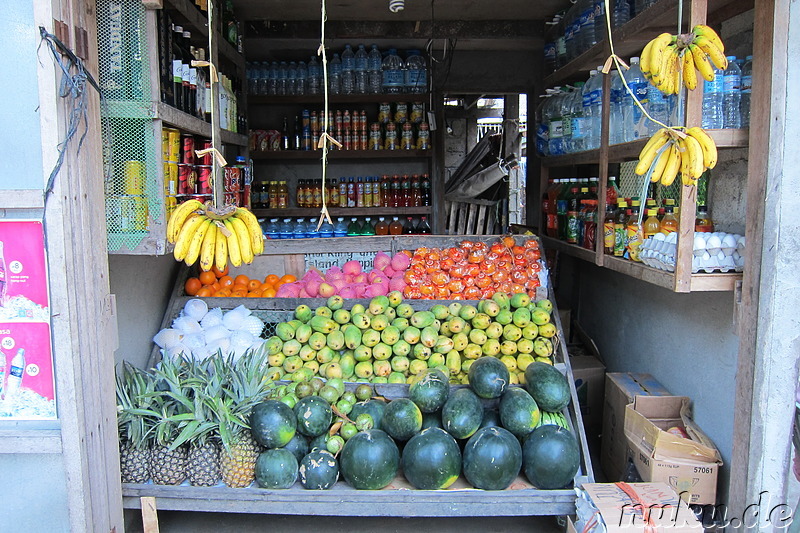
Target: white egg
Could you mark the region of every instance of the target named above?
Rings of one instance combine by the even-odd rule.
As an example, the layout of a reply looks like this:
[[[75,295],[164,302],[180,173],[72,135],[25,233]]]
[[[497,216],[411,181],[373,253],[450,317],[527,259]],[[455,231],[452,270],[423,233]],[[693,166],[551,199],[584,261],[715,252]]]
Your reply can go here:
[[[702,256],[706,249],[706,241],[702,237],[695,233],[693,244],[693,252],[695,256]]]
[[[711,256],[708,252],[709,251],[705,251],[700,258],[704,261],[710,260]]]
[[[741,236],[737,241],[737,250],[738,250],[740,254],[744,252],[745,246],[745,236]]]
[[[712,235],[712,233],[706,232],[699,232],[699,236],[702,238],[707,241]]]
[[[720,250],[721,245],[721,241],[719,237],[712,235],[707,242],[707,249],[709,253],[713,256],[718,254]]]
[[[736,240],[733,235],[728,234],[722,239],[721,243],[721,247],[725,254],[729,256],[733,254],[736,249]]]
[[[661,241],[665,240],[666,236],[662,233],[658,232],[660,233],[656,233],[653,237],[656,241]]]
[[[671,243],[676,243],[678,235],[677,232],[671,232],[665,237],[666,242]]]

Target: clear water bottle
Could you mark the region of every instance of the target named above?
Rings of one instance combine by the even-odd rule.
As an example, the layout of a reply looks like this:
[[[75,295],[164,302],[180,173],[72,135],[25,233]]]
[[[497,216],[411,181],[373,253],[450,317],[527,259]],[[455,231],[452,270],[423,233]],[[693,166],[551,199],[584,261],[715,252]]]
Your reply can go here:
[[[257,94],[257,88],[259,84],[259,80],[261,72],[260,69],[260,62],[252,62],[246,64],[246,72],[248,92],[250,94]]]
[[[280,96],[284,96],[288,94],[288,67],[286,61],[281,61],[278,66],[277,89],[276,94]]]
[[[602,119],[603,83],[603,76],[601,72],[602,66],[598,66],[596,70],[596,75],[592,83],[590,95],[591,119],[591,142],[590,149],[597,149],[600,145]]]
[[[669,103],[666,97],[658,88],[651,84],[648,84],[647,91],[648,106],[647,107],[648,112],[652,118],[666,124],[669,124]],[[654,135],[662,126],[648,120],[648,135]]]
[[[354,74],[355,64],[355,56],[350,45],[347,44],[342,54],[341,59],[342,66],[341,73],[341,94],[353,94],[355,90],[355,78]]]
[[[624,141],[624,113],[625,95],[626,91],[622,79],[616,69],[608,73],[611,76],[610,97],[609,134],[609,145],[618,144]]]
[[[557,28],[556,32],[557,36],[556,41],[556,64],[557,68],[563,67],[568,61],[568,57],[566,45],[566,24],[563,16],[557,16]]]
[[[595,36],[594,23],[595,12],[593,0],[581,0],[583,1],[578,3],[581,5],[580,26],[581,51],[585,51],[592,47],[597,41]]]
[[[257,83],[254,94],[263,95],[269,94],[269,87],[272,82],[270,62],[266,61],[259,64],[257,76]]]
[[[269,68],[269,76],[267,80],[267,93],[264,94],[273,95],[277,95],[279,74],[280,68],[278,62],[272,62]]]
[[[543,113],[546,105],[549,104],[549,100],[551,96],[551,90],[547,89],[545,95],[540,95],[541,101],[537,107],[535,112],[536,124],[536,150],[539,155],[544,156],[549,155],[549,147],[548,145],[549,135],[548,131],[549,125],[545,119]]]
[[[279,239],[289,239],[293,238],[294,233],[292,224],[291,219],[285,218],[279,227]]]
[[[336,95],[341,94],[342,91],[341,86],[341,77],[342,63],[338,53],[334,53],[333,58],[329,63],[328,68],[328,76],[329,90],[331,94]]]
[[[576,82],[575,87],[571,95],[570,113],[571,127],[570,125],[571,141],[570,152],[577,152],[585,150],[585,121],[583,117],[583,93],[584,82]]]
[[[722,129],[724,124],[723,109],[723,84],[724,70],[714,68],[714,81],[704,81],[703,90],[702,121],[702,127],[705,129]]]
[[[272,218],[266,226],[264,230],[267,239],[276,239],[280,238],[280,229],[277,218]]]
[[[334,232],[333,237],[342,237],[347,236],[347,229],[348,225],[345,221],[344,217],[338,217],[335,225],[334,226]]]
[[[310,219],[306,225],[305,232],[305,238],[315,238],[320,237],[320,233],[317,229],[317,223],[314,219]]]
[[[546,73],[551,73],[555,71],[557,67],[556,58],[556,41],[549,41],[544,44],[544,52],[543,56],[544,60],[545,70]]]
[[[741,128],[741,114],[740,110],[741,92],[741,80],[742,74],[739,65],[737,64],[735,56],[728,56],[728,68],[724,71],[723,82],[723,128],[730,129]]]
[[[630,13],[631,9],[628,0],[616,0],[612,14],[612,28],[617,28],[628,22],[630,19]]]
[[[320,66],[313,55],[308,64],[307,91],[309,95],[317,95],[321,93],[321,78],[322,78]]]
[[[402,60],[397,54],[396,49],[390,49],[387,55],[382,62],[382,82],[383,92],[389,94],[396,94],[403,92],[404,80],[404,65]]]
[[[638,139],[647,135],[647,131],[646,120],[640,107],[636,105],[631,95],[623,87],[623,101],[622,105],[623,117],[623,142],[629,142]],[[648,81],[644,76],[639,65],[640,61],[640,57],[632,57],[630,60],[630,69],[625,72],[624,76],[629,88],[634,95],[639,104],[646,109],[648,104]]]
[[[296,95],[305,95],[307,92],[307,86],[308,72],[306,64],[304,61],[299,61],[297,69]]]
[[[562,133],[561,148],[563,153],[572,153],[572,135],[571,131],[572,121],[572,102],[573,94],[571,88],[565,88],[562,94],[559,102],[560,110],[560,115],[562,123]]]
[[[600,42],[607,39],[607,30],[605,6],[605,0],[595,0],[594,5],[594,36],[595,42]]]
[[[590,72],[590,76],[582,90],[582,94],[583,118],[582,122],[584,138],[584,149],[587,150],[592,149],[593,143],[593,122],[591,100],[592,96],[591,95],[592,86],[597,78],[597,71],[593,69]]]
[[[382,73],[381,71],[382,57],[381,53],[376,44],[372,44],[371,49],[367,57],[368,90],[369,94],[380,94],[382,89]]]
[[[407,53],[405,77],[405,91],[408,93],[423,93],[427,92],[427,66],[424,58],[419,50],[409,50]]]
[[[328,221],[326,217],[323,223],[320,227],[318,236],[322,238],[329,238],[334,236],[334,225]]]
[[[567,12],[565,26],[565,43],[567,59],[569,61],[578,56],[578,41],[580,29],[579,19],[576,15],[577,6],[573,5]]]
[[[296,62],[292,61],[289,64],[287,72],[287,83],[286,94],[291,95],[296,95],[297,71],[297,66]]]
[[[293,238],[297,239],[301,239],[306,237],[306,226],[304,218],[299,218],[294,222],[293,231]]]
[[[354,81],[355,93],[360,94],[366,94],[367,92],[368,81],[367,66],[368,55],[363,44],[359,44],[356,52],[354,56]]]
[[[750,121],[750,105],[752,85],[752,56],[748,54],[742,67],[741,90],[741,100],[740,104],[741,118],[741,128],[748,128]]]
[[[562,140],[563,136],[563,125],[561,115],[561,88],[556,86],[547,106],[544,111],[544,116],[547,121],[549,134],[548,146],[550,156],[564,155]]]

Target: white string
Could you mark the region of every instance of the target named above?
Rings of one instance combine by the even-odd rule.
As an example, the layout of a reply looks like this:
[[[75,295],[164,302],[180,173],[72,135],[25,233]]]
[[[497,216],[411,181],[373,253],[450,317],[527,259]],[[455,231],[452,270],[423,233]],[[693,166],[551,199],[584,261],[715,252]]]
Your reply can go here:
[[[334,140],[328,132],[330,126],[329,121],[329,101],[328,82],[327,59],[325,48],[325,25],[327,17],[326,12],[326,4],[325,0],[321,0],[321,39],[317,54],[322,56],[324,103],[323,131],[320,137],[318,146],[322,148],[322,206],[319,219],[315,230],[318,231],[325,220],[332,225],[332,222],[327,208],[326,193],[327,160],[330,141]]]

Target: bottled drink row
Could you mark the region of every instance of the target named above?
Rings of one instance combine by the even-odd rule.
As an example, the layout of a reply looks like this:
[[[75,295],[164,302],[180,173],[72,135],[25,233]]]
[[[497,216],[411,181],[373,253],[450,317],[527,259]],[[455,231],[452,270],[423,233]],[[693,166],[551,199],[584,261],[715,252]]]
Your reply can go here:
[[[363,44],[359,44],[356,51],[348,43],[340,55],[336,52],[328,62],[328,92],[334,94],[427,93],[428,81],[427,62],[419,50],[407,50],[405,62],[398,54],[396,49],[389,49],[384,55],[374,43],[368,53]],[[248,92],[254,95],[318,95],[324,92],[324,78],[323,67],[315,54],[307,61],[275,61],[251,62],[247,64]]]
[[[577,82],[574,87],[557,87],[547,90],[536,111],[537,129],[537,152],[541,155],[560,155],[599,148],[600,143],[603,91],[603,75],[600,67],[591,71],[587,82]],[[639,66],[639,57],[632,57],[630,61],[630,68],[623,73],[625,84],[616,71],[611,71],[609,130],[609,143],[613,145],[650,137],[662,127],[655,122],[648,120],[634,99],[655,119],[666,124],[676,124],[681,122],[682,105],[678,95],[665,95],[645,78]],[[706,129],[740,128],[749,126],[751,85],[752,81],[752,56],[747,56],[741,69],[735,56],[728,56],[729,66],[725,71],[716,69],[714,82],[704,82],[702,127]],[[626,82],[630,92],[625,87]]]
[[[333,225],[325,220],[317,230],[318,221],[314,219],[296,218],[285,218],[281,220],[275,218],[262,222],[264,234],[268,239],[330,238],[331,237],[415,234],[431,234],[432,230],[425,216],[423,216],[415,223],[412,217],[406,217],[405,222],[401,222],[400,217],[394,216],[390,222],[384,217],[379,217],[374,224],[371,217],[365,217],[362,222],[358,217],[351,217],[348,223],[344,217],[338,217]]]
[[[194,46],[192,33],[181,26],[173,23],[170,14],[162,10],[157,10],[157,28],[158,36],[160,95],[161,101],[177,109],[207,122],[211,122],[211,80],[205,67],[192,67],[192,60],[203,61],[207,59],[206,48]],[[238,99],[241,89],[239,79],[231,78],[220,72],[219,79],[218,103],[220,116],[220,124],[223,129],[236,132],[247,130],[245,115],[238,110]]]
[[[322,207],[323,197],[328,207],[355,208],[389,208],[431,206],[431,186],[428,174],[405,175],[334,178],[328,181],[323,189],[322,180],[304,179],[298,181],[295,191],[296,207],[305,208],[313,208]],[[285,181],[255,182],[252,191],[252,206],[257,209],[278,209],[290,207],[289,189]]]

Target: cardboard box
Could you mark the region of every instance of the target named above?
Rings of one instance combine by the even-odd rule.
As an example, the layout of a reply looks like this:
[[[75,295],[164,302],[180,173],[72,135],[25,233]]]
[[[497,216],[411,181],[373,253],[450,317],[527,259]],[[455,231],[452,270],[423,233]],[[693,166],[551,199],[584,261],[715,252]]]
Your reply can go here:
[[[568,344],[568,352],[586,435],[591,440],[598,439],[602,431],[605,376],[605,368],[596,345],[577,321],[574,325],[575,344]]]
[[[624,432],[625,409],[628,404],[633,402],[636,396],[670,396],[669,392],[649,374],[625,373],[607,373],[605,383],[605,400],[603,406],[603,418],[601,448],[601,465],[606,476],[609,481],[616,481],[621,480],[626,468],[628,457],[628,444]]]
[[[635,397],[633,404],[626,406],[625,425],[625,434],[632,453],[633,462],[644,481],[660,481],[666,483],[691,504],[715,504],[718,472],[722,464],[721,456],[713,443],[690,418],[690,398],[680,396],[648,397]],[[685,438],[665,431],[674,426],[684,427],[690,438]]]
[[[607,533],[655,532],[660,533],[697,533],[702,531],[702,525],[684,501],[665,483],[620,483],[600,483],[584,484],[582,497],[578,497],[576,530],[587,532],[598,530],[596,526],[592,527],[596,511],[605,525]]]

